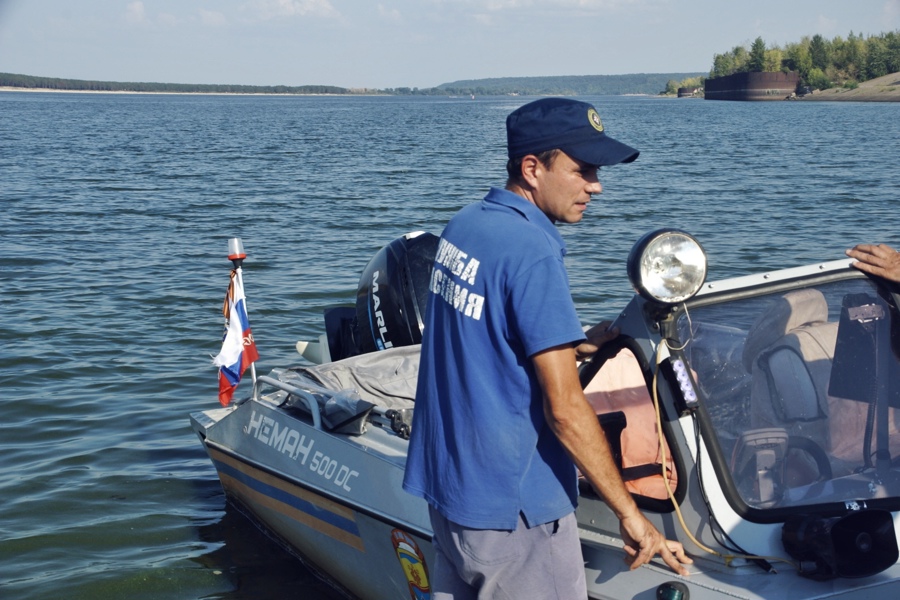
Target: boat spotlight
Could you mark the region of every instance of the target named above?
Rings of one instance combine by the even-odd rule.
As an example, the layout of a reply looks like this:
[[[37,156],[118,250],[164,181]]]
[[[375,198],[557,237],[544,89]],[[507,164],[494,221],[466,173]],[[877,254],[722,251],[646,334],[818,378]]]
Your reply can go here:
[[[705,281],[707,266],[706,253],[696,239],[683,231],[672,229],[661,229],[646,234],[637,241],[630,252],[627,263],[627,272],[632,285],[640,295],[649,300],[665,304],[676,304],[688,299],[697,293]]]

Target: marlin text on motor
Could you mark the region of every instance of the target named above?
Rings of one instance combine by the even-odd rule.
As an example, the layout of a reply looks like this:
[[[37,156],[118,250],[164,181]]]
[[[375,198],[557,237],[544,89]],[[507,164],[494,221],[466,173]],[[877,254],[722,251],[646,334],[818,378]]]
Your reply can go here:
[[[393,347],[392,341],[386,339],[387,329],[383,313],[380,309],[381,302],[378,294],[379,288],[378,279],[380,272],[376,270],[373,274],[372,281],[372,293],[373,309],[375,318],[379,333],[380,340],[379,349],[387,349]]]

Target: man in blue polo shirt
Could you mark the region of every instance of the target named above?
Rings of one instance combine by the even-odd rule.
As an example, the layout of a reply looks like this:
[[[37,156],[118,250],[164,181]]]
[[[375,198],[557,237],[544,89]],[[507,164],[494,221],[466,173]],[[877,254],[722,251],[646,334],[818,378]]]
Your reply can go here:
[[[680,543],[667,541],[640,512],[622,482],[603,433],[579,383],[575,361],[615,335],[603,325],[590,332],[587,340],[577,317],[563,260],[566,247],[554,224],[579,222],[593,195],[601,193],[597,167],[634,161],[638,151],[607,136],[596,110],[589,103],[548,97],[525,105],[507,116],[509,178],[505,189],[492,188],[482,201],[463,208],[443,230],[432,274],[421,355],[416,404],[404,489],[429,501],[436,561],[432,568],[434,598],[585,599],[586,585],[574,511],[577,498],[577,465],[620,519],[626,554],[633,569],[658,554],[678,573],[688,573],[681,563],[690,563]]]

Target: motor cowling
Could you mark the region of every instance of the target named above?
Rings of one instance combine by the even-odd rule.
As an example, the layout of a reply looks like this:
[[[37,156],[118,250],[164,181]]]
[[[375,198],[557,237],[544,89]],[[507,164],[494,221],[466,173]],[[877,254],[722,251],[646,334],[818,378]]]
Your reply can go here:
[[[413,232],[396,239],[378,251],[368,264],[361,275],[357,291],[356,314],[358,333],[356,341],[358,353],[366,353],[390,348],[417,344],[421,342],[431,272],[439,241],[438,236],[425,232]]]

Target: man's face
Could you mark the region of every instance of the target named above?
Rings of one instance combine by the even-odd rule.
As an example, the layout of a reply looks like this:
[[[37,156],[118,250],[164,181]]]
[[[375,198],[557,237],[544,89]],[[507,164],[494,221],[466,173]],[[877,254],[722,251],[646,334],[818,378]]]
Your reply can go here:
[[[598,178],[598,167],[579,161],[560,151],[549,167],[539,163],[535,173],[536,185],[533,191],[534,203],[554,222],[575,223],[581,220],[592,195],[601,193],[602,187]]]

